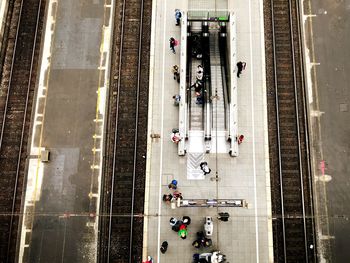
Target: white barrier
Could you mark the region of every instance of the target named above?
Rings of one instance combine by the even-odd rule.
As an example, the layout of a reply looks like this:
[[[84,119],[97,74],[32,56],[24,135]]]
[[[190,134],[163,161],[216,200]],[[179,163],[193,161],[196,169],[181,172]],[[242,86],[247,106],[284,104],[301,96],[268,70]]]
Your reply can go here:
[[[230,94],[231,98],[229,106],[230,110],[229,121],[229,136],[231,139],[230,151],[230,155],[236,157],[239,155],[238,144],[237,140],[238,134],[238,116],[237,93],[237,76],[236,78],[237,70],[236,66],[237,60],[237,55],[236,57],[237,52],[236,37],[237,37],[236,30],[236,17],[233,11],[232,13],[231,11],[229,19],[228,36],[227,38],[228,42],[229,65],[230,85]]]
[[[180,135],[182,139],[178,142],[178,155],[183,156],[186,152],[186,139],[188,127],[188,116],[187,112],[186,91],[186,82],[187,60],[187,12],[182,12],[181,28],[180,55],[180,83],[179,92],[181,99],[179,105],[179,125],[178,127]]]

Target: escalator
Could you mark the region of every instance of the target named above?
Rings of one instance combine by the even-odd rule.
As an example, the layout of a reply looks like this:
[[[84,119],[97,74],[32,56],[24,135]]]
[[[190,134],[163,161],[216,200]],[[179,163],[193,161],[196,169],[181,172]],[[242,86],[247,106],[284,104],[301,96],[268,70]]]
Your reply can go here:
[[[207,58],[209,54],[204,48],[208,46],[208,35],[204,36],[203,31],[208,32],[208,26],[201,23],[193,23],[191,26],[191,33],[188,39],[188,43],[191,43],[191,47],[188,51],[188,63],[187,90],[188,118],[189,122],[188,125],[189,129],[188,133],[187,154],[188,155],[187,162],[187,179],[204,179],[203,172],[200,170],[199,165],[204,159],[205,149],[204,137],[205,117],[205,112],[204,112],[207,96],[206,92],[209,84],[205,68],[205,64],[208,60],[203,58]],[[200,64],[204,68],[204,72],[202,80],[202,88],[200,92],[201,96],[201,103],[198,102],[195,90],[190,88],[197,80],[197,69]]]
[[[210,43],[210,59],[211,82],[212,104],[212,129],[211,152],[225,153],[229,152],[228,134],[229,106],[229,98],[227,78],[226,43],[226,38],[223,38],[218,29],[213,29],[210,33],[209,41]]]

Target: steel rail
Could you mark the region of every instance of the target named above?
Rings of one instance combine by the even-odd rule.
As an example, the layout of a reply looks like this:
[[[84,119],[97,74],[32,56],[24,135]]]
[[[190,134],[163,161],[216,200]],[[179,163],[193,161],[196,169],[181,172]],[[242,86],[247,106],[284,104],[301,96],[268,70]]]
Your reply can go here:
[[[8,242],[6,262],[9,263],[9,256],[11,245],[12,228],[13,224],[15,205],[17,193],[18,181],[20,171],[21,155],[22,148],[23,144],[25,130],[26,118],[28,106],[32,75],[35,55],[36,44],[38,32],[38,28],[40,19],[40,15],[41,7],[42,0],[39,0],[39,2],[36,21],[35,32],[33,43],[33,48],[31,57],[31,61],[29,75],[28,80],[26,100],[25,105],[21,135],[20,144],[16,169],[15,183],[14,188],[12,199],[13,199],[12,203],[10,223],[10,226],[8,238]],[[17,44],[17,39],[19,28],[18,28],[16,36],[16,42]],[[12,77],[13,62],[11,68],[11,75]],[[21,12],[22,10],[23,0],[22,0],[21,5]],[[7,100],[8,98],[10,96],[7,96]]]
[[[282,173],[281,150],[280,128],[279,121],[279,109],[278,94],[277,71],[276,48],[275,30],[274,7],[274,1],[270,0],[271,6],[271,12],[272,32],[272,36],[273,56],[273,60],[274,80],[275,94],[276,110],[276,114],[277,122],[276,120],[277,132],[277,137],[279,165],[279,172],[280,186],[281,208],[282,229],[283,237],[283,245],[284,261],[286,262],[287,255],[286,251],[285,226],[284,201],[283,191],[283,187],[282,183],[283,179]]]
[[[1,153],[3,138],[4,130],[6,119],[8,104],[11,87],[12,78],[13,74],[14,60],[16,53],[19,30],[19,27],[21,20],[22,11],[23,7],[23,0],[21,2],[20,8],[19,17],[17,24],[17,28],[16,32],[15,41],[13,49],[14,51],[12,56],[11,67],[10,73],[8,86],[6,98],[3,115],[1,131],[0,136],[0,151]]]
[[[308,262],[307,238],[305,208],[304,188],[303,179],[303,169],[301,153],[300,125],[299,121],[298,102],[296,71],[295,50],[293,32],[293,23],[292,4],[290,0],[288,0],[290,31],[290,35],[291,39],[290,43],[291,45],[291,51],[293,74],[293,81],[295,101],[296,123],[297,132],[299,165],[300,185],[301,189],[302,213],[303,222],[304,242],[304,248],[305,252],[306,262]],[[271,6],[272,34],[273,50],[274,74],[275,96],[276,106],[277,130],[278,150],[280,187],[281,203],[282,222],[283,240],[284,262],[287,262],[286,231],[284,207],[283,177],[282,173],[281,142],[280,134],[279,115],[278,85],[277,80],[277,72],[276,49],[275,31],[274,12],[274,5],[273,0],[271,0]]]
[[[119,110],[118,106],[116,107],[115,128],[114,140],[113,155],[112,176],[111,181],[111,193],[110,202],[109,225],[108,233],[107,254],[107,262],[110,262],[110,258],[111,236],[112,222],[113,206],[114,184],[115,176],[116,154],[117,145],[116,144],[118,132],[118,124]],[[121,37],[120,41],[119,60],[118,71],[117,94],[117,98],[116,105],[120,105],[119,104],[120,100],[121,70],[122,54],[124,43],[124,32],[125,14],[125,10],[126,0],[123,0],[122,19],[121,31],[120,35]]]
[[[295,48],[294,44],[293,25],[292,3],[291,0],[288,0],[289,8],[290,31],[291,39],[292,56],[293,78],[295,101],[296,122],[297,128],[298,147],[299,161],[299,166],[300,184],[301,188],[302,208],[303,221],[304,235],[304,245],[305,251],[306,263],[308,263],[309,259],[308,258],[307,239],[307,235],[305,211],[304,185],[303,180],[303,169],[301,149],[300,128],[299,116],[298,103],[298,96],[296,74]]]
[[[310,195],[309,193],[310,203],[311,222],[312,228],[312,234],[313,244],[316,244],[315,236],[314,213],[312,189],[313,188],[311,175],[312,173],[310,155],[309,128],[308,130],[309,125],[308,118],[308,108],[306,104],[305,100],[303,100],[303,107],[305,126],[305,130],[304,134],[306,145],[307,168],[308,174],[308,181],[310,189]],[[303,47],[304,43],[302,36],[303,32],[303,28],[301,26],[301,18],[299,15],[299,19],[297,19],[297,29],[299,33],[298,38],[299,48],[302,55],[299,62],[301,67],[300,73],[301,75],[301,82],[303,86],[301,90],[302,90],[302,97],[306,99],[306,94],[305,87],[306,89],[305,81],[304,68],[305,56]],[[296,1],[296,14],[300,14],[300,1]],[[316,258],[316,249],[313,249],[313,257]]]
[[[135,127],[134,150],[133,172],[132,187],[132,203],[130,220],[131,228],[130,232],[129,253],[129,263],[132,263],[132,256],[133,232],[134,210],[135,189],[136,169],[137,152],[138,140],[138,132],[139,110],[139,101],[140,87],[141,65],[141,56],[142,38],[143,28],[144,0],[141,0],[140,20],[139,39],[138,59],[137,72],[137,83],[136,106],[136,112]]]
[[[136,174],[136,166],[137,144],[138,127],[139,100],[140,86],[141,64],[141,55],[142,35],[143,29],[142,25],[143,21],[143,16],[144,0],[142,0],[141,5],[140,16],[141,14],[140,22],[139,39],[138,62],[138,68],[137,85],[136,118],[135,123],[134,154],[133,168],[132,195],[132,203],[130,218],[130,222],[131,230],[130,228],[129,257],[129,263],[133,262],[132,261],[132,244],[133,240],[132,236],[133,232],[133,224],[134,214],[133,216],[134,208],[134,202],[135,192],[134,190]],[[111,191],[110,203],[109,224],[108,236],[107,253],[107,262],[110,262],[110,252],[111,244],[112,226],[113,204],[114,188],[115,174],[116,158],[117,146],[118,128],[119,106],[116,107],[115,128],[114,140],[113,155],[113,166],[112,170]],[[120,43],[119,60],[118,71],[117,94],[117,100],[116,104],[119,105],[120,99],[121,74],[122,62],[122,56],[124,44],[124,36],[125,18],[126,0],[123,0],[122,19],[121,30],[120,37],[121,35]]]

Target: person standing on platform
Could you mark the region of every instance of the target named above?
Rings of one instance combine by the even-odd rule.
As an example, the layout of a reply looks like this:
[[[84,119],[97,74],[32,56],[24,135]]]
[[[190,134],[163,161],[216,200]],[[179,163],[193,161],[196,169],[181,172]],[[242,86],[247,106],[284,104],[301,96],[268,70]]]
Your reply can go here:
[[[180,226],[184,223],[182,221],[175,218],[174,217],[173,221],[170,222],[171,227],[173,231],[178,232],[180,230]]]
[[[180,76],[179,67],[178,65],[174,65],[172,71],[173,71],[174,79],[175,81],[176,79],[179,84],[180,80]]]
[[[203,104],[203,97],[199,92],[199,95],[197,95],[196,100],[196,102],[194,103],[201,105],[199,104]]]
[[[180,25],[180,21],[182,16],[181,11],[179,9],[175,9],[175,14],[176,26],[179,26]]]
[[[240,135],[239,137],[238,135],[237,142],[239,146],[243,141],[244,139],[244,135]]]
[[[204,175],[210,174],[211,170],[208,166],[208,163],[206,162],[201,162],[200,165],[201,170],[203,171]]]
[[[177,218],[171,217],[169,221],[171,227],[175,226],[179,220]]]
[[[169,204],[170,204],[170,200],[171,201],[173,197],[172,194],[164,194],[163,197],[163,201]]]
[[[172,129],[171,140],[172,142],[177,144],[178,143],[180,142],[182,138],[181,137],[179,131],[179,129],[175,128]]]
[[[153,263],[154,262],[152,257],[150,256],[148,256],[146,261],[143,261],[143,263]]]
[[[173,179],[175,180],[172,180],[171,182],[168,186],[169,189],[176,190],[177,188],[177,184],[178,184],[177,180]]]
[[[182,200],[183,199],[182,194],[182,193],[176,190],[176,191],[173,192],[173,198],[176,202],[178,199]]]
[[[244,71],[246,67],[246,62],[242,62],[240,60],[237,64],[238,71],[237,72],[237,76],[239,79],[241,72],[242,74],[243,69]]]
[[[187,226],[185,224],[181,224],[183,225],[180,225],[180,230],[179,228],[178,234],[182,239],[186,239],[187,237],[188,232],[187,230]]]
[[[183,216],[183,219],[182,220],[184,224],[188,226],[188,224],[189,226],[191,222],[191,218],[188,216]]]
[[[174,104],[175,106],[179,106],[179,104],[181,100],[181,96],[178,94],[177,94],[172,97],[174,100]]]
[[[229,213],[225,212],[220,212],[218,218],[220,221],[227,222],[230,216]]]
[[[160,249],[161,253],[164,254],[166,253],[168,246],[168,242],[167,241],[163,241],[161,246]]]

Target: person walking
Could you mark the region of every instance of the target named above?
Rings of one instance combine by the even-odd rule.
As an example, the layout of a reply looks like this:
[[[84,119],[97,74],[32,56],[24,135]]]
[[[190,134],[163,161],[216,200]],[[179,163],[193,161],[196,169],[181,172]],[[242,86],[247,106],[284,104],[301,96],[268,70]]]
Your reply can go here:
[[[175,14],[176,26],[179,26],[180,24],[180,20],[182,16],[181,11],[179,9],[175,9]]]
[[[160,249],[161,253],[164,254],[165,254],[168,248],[168,242],[167,241],[163,241],[161,246]]]
[[[246,64],[246,62],[239,61],[237,64],[238,71],[237,72],[237,77],[239,78],[241,73],[242,73],[243,70],[245,70]]]
[[[201,162],[200,165],[201,170],[203,171],[204,175],[210,174],[211,170],[208,166],[208,163],[206,162]]]
[[[175,47],[177,44],[177,42],[175,38],[172,37],[169,39],[170,49],[174,54],[176,54]]]

